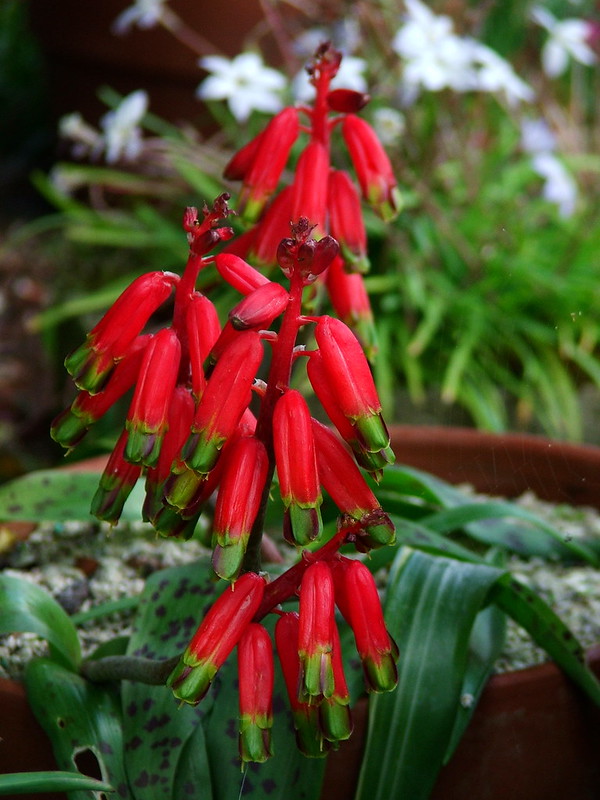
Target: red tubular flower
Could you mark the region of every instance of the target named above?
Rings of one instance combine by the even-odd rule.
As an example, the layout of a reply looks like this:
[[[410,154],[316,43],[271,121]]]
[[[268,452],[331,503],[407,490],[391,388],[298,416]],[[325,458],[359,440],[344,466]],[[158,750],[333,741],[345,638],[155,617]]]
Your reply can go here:
[[[325,147],[320,142],[312,141],[304,150],[298,159],[293,186],[292,220],[297,220],[302,216],[307,218],[311,225],[316,226],[316,238],[323,236],[325,232],[325,221],[327,209],[327,178],[329,171],[329,156]]]
[[[266,328],[286,309],[289,299],[289,292],[280,284],[270,281],[251,292],[245,297],[229,312],[228,317],[234,329],[239,330]]]
[[[328,197],[329,227],[331,235],[337,239],[339,243],[342,257],[351,271],[363,273],[368,271],[370,266],[367,254],[367,238],[358,191],[350,177],[346,172],[332,169],[329,173],[328,186]]]
[[[223,456],[223,470],[216,502],[213,526],[213,536],[216,541],[212,561],[215,572],[221,577],[227,579],[234,579],[239,572],[251,530],[259,509],[268,471],[268,455],[262,442],[253,437],[242,437],[232,445],[227,454]]]
[[[353,727],[349,706],[350,697],[343,666],[340,637],[336,626],[334,623],[333,632],[332,665],[335,688],[331,697],[323,699],[319,706],[319,719],[324,738],[333,743],[349,739],[352,733]]]
[[[243,295],[247,295],[262,286],[269,283],[269,279],[249,264],[242,258],[230,252],[224,252],[219,254],[215,258],[215,265],[219,273],[224,280]]]
[[[181,346],[175,330],[168,328],[160,331],[154,336],[146,348],[132,402],[127,416],[126,427],[129,434],[124,457],[133,463],[139,463],[151,467],[156,465],[164,436],[168,428],[168,409],[177,380],[181,351]]]
[[[223,177],[232,181],[239,181],[244,179],[255,160],[257,152],[264,134],[263,130],[234,154],[223,170]]]
[[[398,657],[397,647],[389,635],[386,628],[378,592],[373,575],[361,561],[340,557],[331,561],[333,577],[335,584],[335,600],[341,612],[353,631],[358,652],[362,662],[367,690],[377,692],[390,691],[395,688],[397,681],[396,661]]]
[[[260,266],[264,268],[275,266],[277,248],[281,240],[289,235],[290,222],[293,211],[293,186],[288,186],[281,190],[266,209],[260,221],[252,230],[256,232],[249,249],[249,257]]]
[[[154,272],[140,276],[124,291],[88,335],[84,343],[65,358],[65,365],[78,387],[92,393],[100,391],[105,385],[117,361],[121,360],[152,314],[169,296],[173,287],[180,279],[177,275],[166,272]]]
[[[261,135],[251,166],[247,169],[240,195],[240,213],[247,222],[256,222],[268,198],[276,189],[282,172],[286,164],[292,147],[300,131],[298,111],[292,107],[288,107],[274,116]]]
[[[179,452],[189,433],[194,414],[195,406],[193,396],[185,386],[177,386],[172,394],[168,410],[168,428],[163,441],[156,466],[147,469],[145,486],[146,494],[143,509],[144,520],[152,521],[163,510],[163,486],[170,474],[172,464]]]
[[[226,588],[209,610],[167,681],[177,699],[196,705],[206,693],[216,673],[240,639],[259,607],[264,591],[265,579],[255,573],[249,572],[243,574],[235,584]]]
[[[127,432],[123,430],[110,456],[91,504],[91,513],[99,519],[114,525],[118,522],[125,502],[141,474],[141,467],[130,463],[124,459],[124,451],[127,440]]]
[[[259,334],[254,331],[239,332],[236,338],[229,344],[220,357],[208,381],[192,425],[192,432],[183,449],[182,456],[187,466],[201,475],[209,472],[214,466],[224,443],[232,435],[251,399],[251,386],[262,359],[263,349]]]
[[[378,453],[384,462],[392,463],[395,459],[390,443],[389,435],[381,414],[381,406],[368,363],[358,340],[351,330],[340,320],[323,315],[319,320],[315,328],[315,337],[322,356],[324,373],[340,410],[356,429],[357,437],[365,449],[375,457]]]
[[[369,359],[377,353],[377,336],[370,302],[362,275],[345,271],[342,257],[337,257],[332,262],[326,274],[326,284],[330,301],[338,317],[356,333]]]
[[[342,132],[358,178],[363,196],[377,211],[385,221],[392,221],[399,211],[401,203],[400,195],[390,161],[372,127],[364,120],[352,114],[347,114],[342,124]]]
[[[273,415],[273,429],[275,456],[281,496],[285,507],[284,532],[288,539],[302,545],[318,539],[322,531],[322,523],[319,507],[322,501],[322,496],[320,490],[310,413],[306,402],[300,393],[295,390],[288,390],[277,401]]]
[[[186,329],[190,362],[193,394],[198,400],[203,393],[206,383],[204,372],[204,363],[221,332],[221,326],[215,306],[207,297],[199,293],[194,293],[187,307],[186,322]]]
[[[330,748],[330,743],[324,739],[321,729],[319,717],[319,706],[313,702],[309,703],[299,698],[300,674],[300,662],[298,654],[299,617],[296,612],[287,612],[280,616],[275,627],[275,638],[278,656],[281,665],[296,732],[296,740],[299,750],[308,757],[324,757]]]
[[[264,762],[272,755],[271,746],[271,730],[273,722],[272,703],[274,680],[274,669],[272,645],[266,629],[257,623],[251,623],[244,631],[237,646],[238,652],[239,703],[240,713],[239,744],[240,756],[243,762]]]
[[[70,408],[61,413],[53,422],[51,428],[51,437],[65,448],[72,448],[82,439],[92,425],[106,413],[123,394],[131,388],[135,382],[139,372],[144,350],[152,337],[148,335],[136,337],[120,362],[118,362],[103,391],[93,395],[86,392],[80,392]]]
[[[300,585],[298,652],[301,666],[300,679],[300,697],[329,698],[334,694],[335,684],[332,662],[332,654],[335,623],[334,616],[334,587],[332,574],[329,565],[322,561],[317,561],[306,569]]]
[[[372,546],[392,544],[395,538],[395,528],[388,515],[384,512],[375,496],[361,474],[354,460],[343,444],[330,429],[313,419],[312,421],[319,468],[319,477],[323,486],[341,512],[362,523],[366,536],[365,544]]]

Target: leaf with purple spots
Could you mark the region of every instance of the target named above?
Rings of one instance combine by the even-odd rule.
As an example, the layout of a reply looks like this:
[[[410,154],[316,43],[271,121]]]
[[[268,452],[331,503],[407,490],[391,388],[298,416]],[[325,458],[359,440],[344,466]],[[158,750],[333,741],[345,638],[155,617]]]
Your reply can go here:
[[[150,686],[125,681],[122,688],[124,742],[127,771],[135,800],[185,800],[187,791],[194,787],[202,786],[202,793],[195,791],[190,797],[211,799],[210,777],[201,718],[212,703],[212,693],[207,694],[200,706],[194,708],[190,706],[179,707],[170,690],[164,686]],[[223,586],[215,582],[210,562],[206,560],[164,570],[150,576],[142,593],[127,654],[162,660],[179,654],[189,642],[202,618]]]

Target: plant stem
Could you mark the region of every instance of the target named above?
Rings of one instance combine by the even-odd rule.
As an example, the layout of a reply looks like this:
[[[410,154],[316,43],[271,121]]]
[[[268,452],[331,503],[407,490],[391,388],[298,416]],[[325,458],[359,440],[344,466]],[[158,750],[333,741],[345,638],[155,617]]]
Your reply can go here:
[[[108,656],[100,659],[83,661],[80,672],[83,677],[93,682],[103,682],[117,680],[132,680],[150,685],[163,685],[179,661],[179,656],[163,661],[132,656]]]

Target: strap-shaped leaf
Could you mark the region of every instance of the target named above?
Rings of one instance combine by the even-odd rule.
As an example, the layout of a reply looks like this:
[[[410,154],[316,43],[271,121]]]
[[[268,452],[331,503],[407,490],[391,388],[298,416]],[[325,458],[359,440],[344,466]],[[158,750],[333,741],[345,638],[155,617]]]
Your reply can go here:
[[[584,649],[570,630],[547,604],[544,600],[528,587],[510,575],[505,573],[492,588],[491,600],[525,629],[539,646],[543,648],[556,663],[573,681],[579,685],[596,704],[600,706],[600,683],[584,662]]]
[[[75,791],[114,792],[113,787],[109,784],[77,773],[57,770],[58,771],[37,771],[22,773],[12,773],[0,775],[0,796],[10,795],[11,796],[42,792],[68,792]]]
[[[60,770],[72,771],[77,768],[79,759],[84,759],[84,753],[90,758],[95,758],[103,780],[112,785],[123,800],[131,800],[125,772],[120,708],[117,693],[111,688],[91,684],[79,676],[48,659],[36,659],[28,664],[25,675],[25,684],[29,702],[36,717],[51,740],[57,764]],[[90,795],[88,791],[70,791],[69,800],[88,800]]]
[[[39,586],[23,579],[9,575],[0,575],[0,634],[23,632],[33,633],[48,641],[57,660],[70,670],[76,670],[81,660],[81,653],[77,632],[73,623],[62,607],[53,599],[51,595]]]
[[[393,797],[404,797],[419,800],[428,796],[453,737],[469,660],[469,642],[477,613],[486,605],[491,588],[504,571],[482,564],[472,564],[415,552],[400,552],[391,573],[385,603],[387,624],[400,649],[400,681],[396,692],[372,697],[370,703],[369,732],[356,800],[381,800]]]

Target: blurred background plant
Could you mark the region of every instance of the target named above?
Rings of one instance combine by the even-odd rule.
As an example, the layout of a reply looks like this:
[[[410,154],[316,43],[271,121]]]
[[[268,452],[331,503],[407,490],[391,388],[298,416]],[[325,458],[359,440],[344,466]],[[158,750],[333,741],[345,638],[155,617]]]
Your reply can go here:
[[[47,376],[40,419],[44,424],[69,398],[54,365],[134,276],[150,269],[170,268],[184,257],[180,232],[181,210],[222,192],[222,170],[233,152],[262,127],[265,114],[306,96],[303,65],[321,40],[329,38],[346,56],[336,85],[369,92],[374,99],[363,112],[385,142],[402,189],[404,209],[392,225],[366,213],[371,268],[366,280],[376,318],[379,346],[374,366],[387,417],[399,421],[462,423],[493,430],[526,429],[574,440],[598,441],[598,410],[583,414],[588,397],[596,398],[600,384],[599,203],[600,139],[598,116],[600,13],[594,2],[559,0],[544,3],[390,0],[262,2],[232,5],[235,29],[201,2],[194,11],[177,0],[138,0],[132,5],[116,0],[93,9],[61,0],[67,10],[32,0],[28,6],[34,35],[26,34],[23,3],[6,3],[16,18],[1,57],[7,63],[15,40],[31,42],[29,62],[7,81],[17,108],[26,90],[28,114],[36,109],[42,120],[21,116],[19,130],[48,132],[48,123],[60,116],[54,164],[48,169],[48,139],[38,148],[33,183],[48,205],[14,213],[3,257],[11,282],[4,294],[10,301],[16,280],[30,279],[40,296],[26,312],[27,332],[43,337]],[[90,69],[102,56],[98,41],[127,55],[124,73]],[[82,24],[87,20],[97,39],[85,45]],[[142,67],[133,66],[136,46],[142,47]],[[50,96],[54,105],[44,114],[43,98]],[[52,459],[59,455],[50,449],[37,457]],[[230,183],[233,208],[239,185]],[[105,110],[91,102],[96,90]],[[27,250],[24,264],[14,256]],[[172,45],[172,63],[163,48]]]

